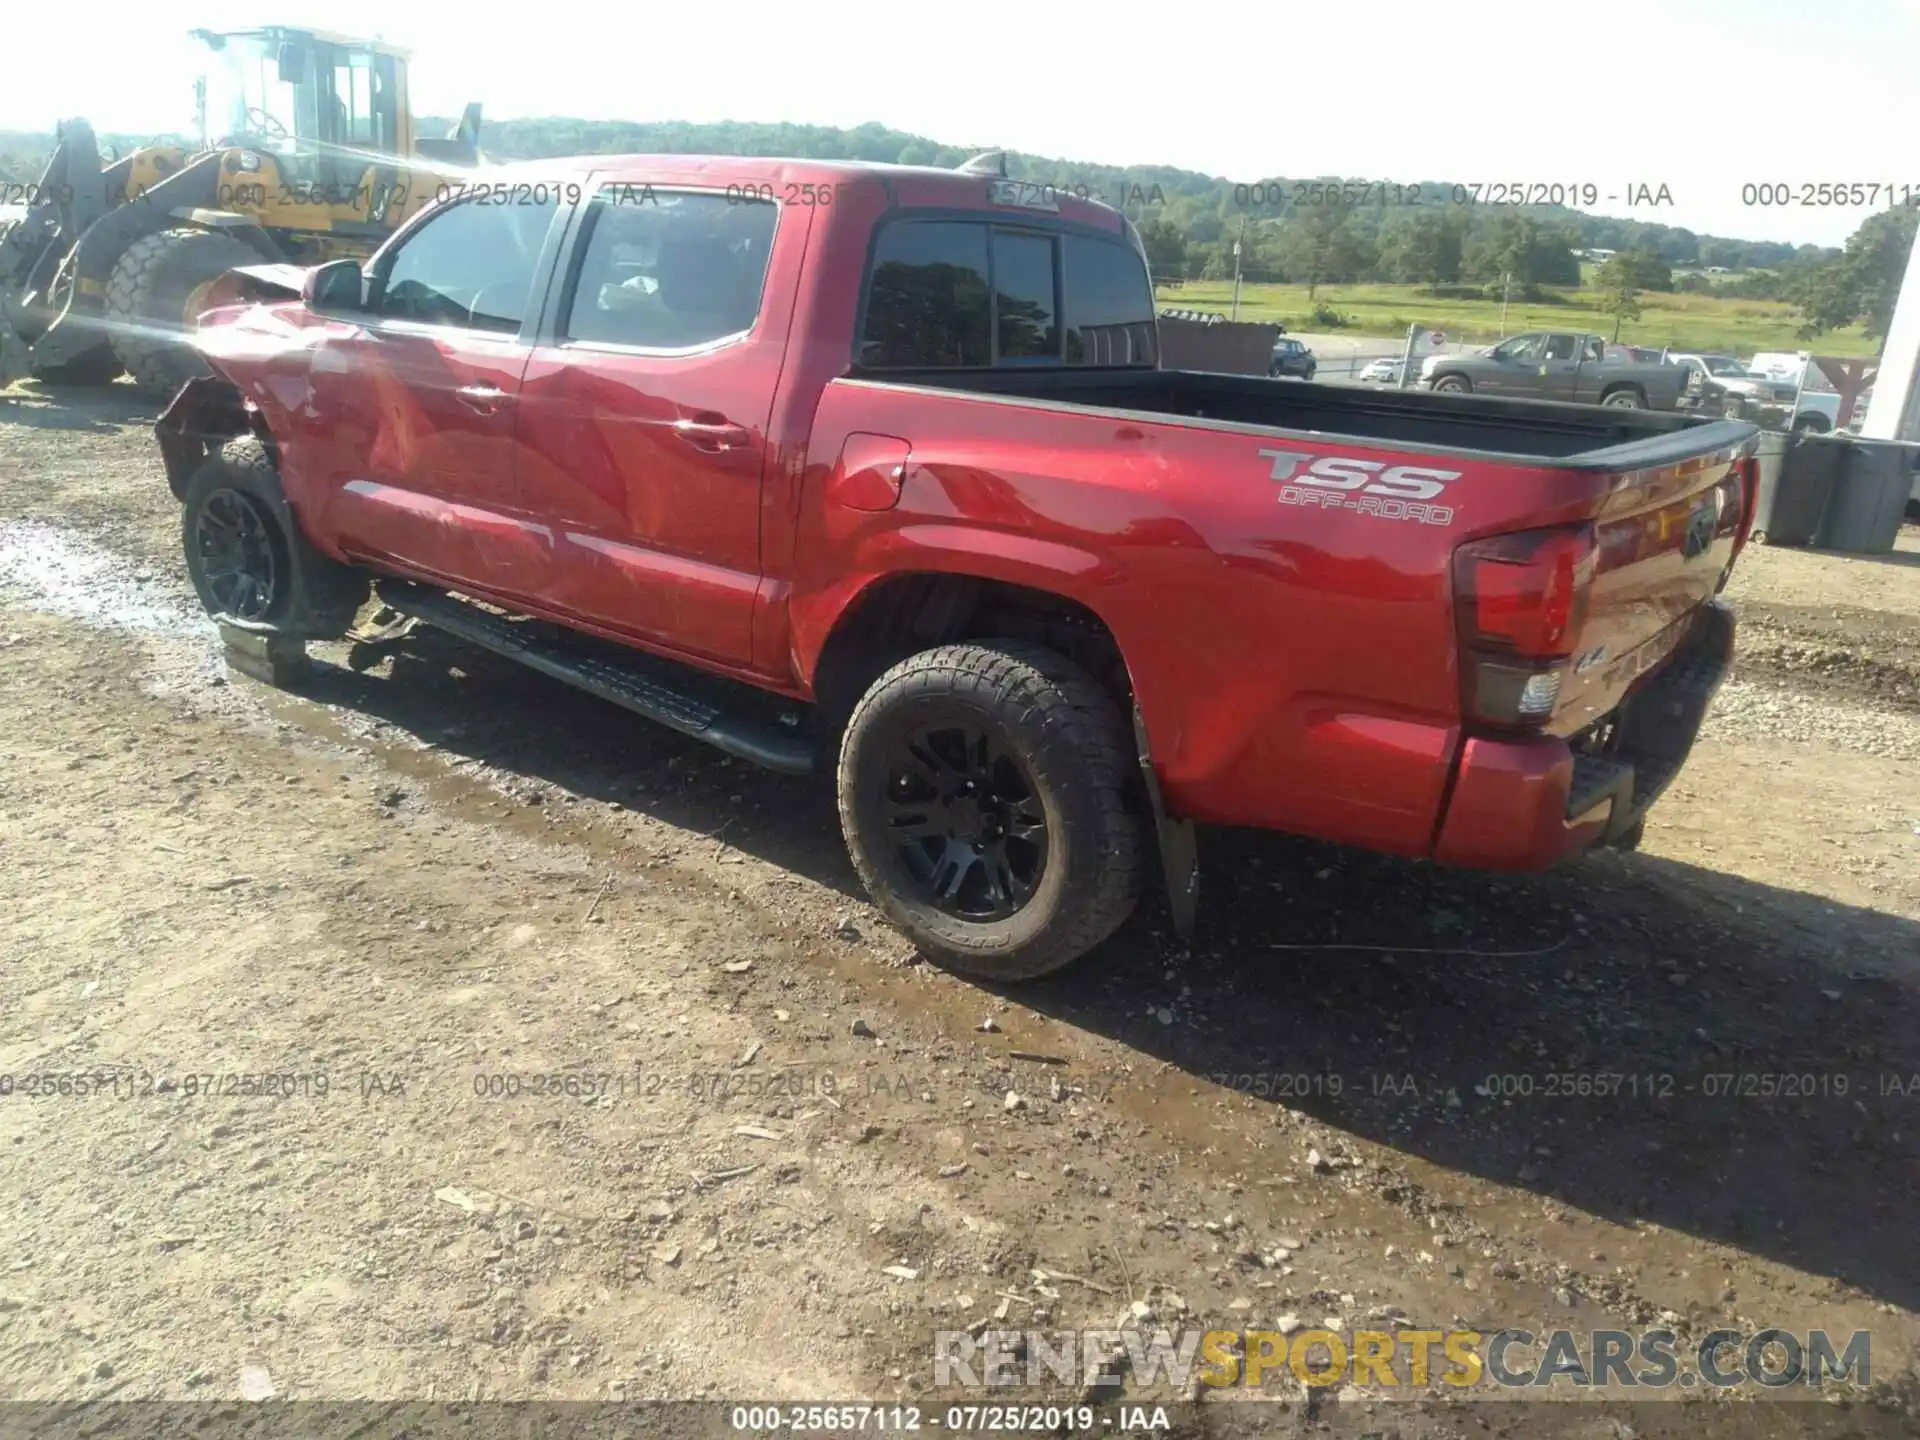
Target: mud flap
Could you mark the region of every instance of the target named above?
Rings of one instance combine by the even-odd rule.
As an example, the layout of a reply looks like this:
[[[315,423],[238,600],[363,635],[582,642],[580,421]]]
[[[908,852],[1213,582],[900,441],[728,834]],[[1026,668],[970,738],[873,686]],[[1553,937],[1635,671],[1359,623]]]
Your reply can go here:
[[[304,640],[286,634],[271,626],[220,615],[213,617],[224,643],[224,658],[229,667],[276,688],[293,688],[308,678],[313,671]]]
[[[1155,828],[1166,885],[1170,917],[1176,937],[1183,944],[1190,942],[1197,924],[1198,854],[1194,822],[1170,816],[1166,811],[1151,756],[1143,720],[1136,703],[1132,712],[1137,748]]]

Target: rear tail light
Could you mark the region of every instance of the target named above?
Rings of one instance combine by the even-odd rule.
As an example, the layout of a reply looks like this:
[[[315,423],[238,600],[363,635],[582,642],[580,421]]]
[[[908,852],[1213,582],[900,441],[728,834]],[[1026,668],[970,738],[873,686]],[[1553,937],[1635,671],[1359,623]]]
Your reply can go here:
[[[1502,726],[1535,726],[1552,716],[1585,619],[1598,557],[1593,527],[1584,525],[1498,536],[1464,545],[1455,552],[1453,569],[1457,624],[1461,644],[1463,699],[1469,717]]]
[[[1753,528],[1758,506],[1759,464],[1757,456],[1749,455],[1736,463],[1733,475],[1722,487],[1731,488],[1734,501],[1738,506],[1738,517],[1734,530],[1734,546],[1732,558],[1736,558],[1747,542]]]

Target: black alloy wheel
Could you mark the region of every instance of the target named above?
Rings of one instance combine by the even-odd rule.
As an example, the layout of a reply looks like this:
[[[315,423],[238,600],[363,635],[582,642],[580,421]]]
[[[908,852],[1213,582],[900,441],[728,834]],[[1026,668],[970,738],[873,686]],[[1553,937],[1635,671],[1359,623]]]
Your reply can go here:
[[[1047,816],[1031,774],[995,728],[972,718],[911,729],[887,754],[882,819],[895,856],[920,902],[953,917],[974,922],[1003,920],[1017,913],[1029,902],[1045,871],[1049,852]]]
[[[239,620],[264,620],[273,609],[282,581],[282,570],[270,520],[252,498],[234,489],[222,489],[208,496],[195,517],[193,541],[204,582],[219,612]]]

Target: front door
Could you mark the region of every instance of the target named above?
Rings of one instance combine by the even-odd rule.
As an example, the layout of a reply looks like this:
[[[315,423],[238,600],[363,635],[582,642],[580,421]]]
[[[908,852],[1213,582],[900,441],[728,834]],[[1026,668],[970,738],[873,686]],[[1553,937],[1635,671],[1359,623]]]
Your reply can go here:
[[[551,322],[526,371],[520,410],[518,490],[522,511],[549,527],[552,550],[544,594],[562,610],[655,645],[744,667],[751,661],[752,621],[760,579],[761,475],[770,455],[767,433],[810,210],[756,199],[754,186],[729,186],[727,191],[613,183],[599,187],[583,210]]]
[[[1535,373],[1536,360],[1542,336],[1535,334],[1514,337],[1496,346],[1490,353],[1490,363],[1476,371],[1473,382],[1475,390],[1498,394],[1517,395],[1534,393],[1537,377]]]
[[[367,323],[321,343],[310,368],[314,383],[303,426],[323,455],[320,491],[330,509],[327,527],[349,551],[399,565],[447,583],[503,593],[523,592],[541,568],[537,534],[515,515],[515,436],[519,396],[531,349],[520,334],[558,206],[461,203],[437,212],[375,260]]]
[[[1546,336],[1537,365],[1540,378],[1534,393],[1540,398],[1564,401],[1574,401],[1582,364],[1580,351],[1581,337],[1566,333],[1554,333]]]

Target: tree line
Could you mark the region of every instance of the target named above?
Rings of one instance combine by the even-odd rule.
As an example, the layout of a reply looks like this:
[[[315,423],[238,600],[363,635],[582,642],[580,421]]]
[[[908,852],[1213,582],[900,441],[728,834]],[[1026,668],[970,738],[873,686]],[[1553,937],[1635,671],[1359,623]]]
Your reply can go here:
[[[1582,285],[1581,251],[1603,249],[1617,253],[1591,277],[1609,310],[1627,320],[1637,315],[1637,296],[1648,291],[1689,291],[1794,304],[1802,312],[1804,337],[1859,322],[1872,337],[1884,336],[1920,212],[1904,209],[1871,216],[1843,249],[1716,236],[1662,223],[1596,215],[1563,206],[1480,206],[1449,203],[1457,187],[1445,182],[1342,186],[1337,178],[1268,176],[1244,184],[1170,166],[1108,166],[1007,152],[1009,176],[1103,197],[1135,221],[1157,280],[1228,280],[1235,272],[1234,243],[1243,279],[1308,286],[1375,282],[1416,285],[1442,296],[1463,290],[1536,302]],[[487,154],[506,160],[592,153],[736,154],[956,167],[992,144],[949,145],[873,123],[847,128],[782,123],[593,121],[549,118],[489,122],[481,141]],[[1392,203],[1413,194],[1443,203]],[[1708,266],[1733,273],[1710,279]],[[422,121],[423,134],[445,122]]]
[[[1440,203],[1458,187],[1435,180],[1369,188],[1370,200],[1345,200],[1337,186],[1313,188],[1314,204],[1292,204],[1293,192],[1330,177],[1261,177],[1244,184],[1169,166],[1106,166],[1007,151],[1010,176],[1100,195],[1125,209],[1137,225],[1155,222],[1168,265],[1155,267],[1165,278],[1203,279],[1232,274],[1232,245],[1245,228],[1243,271],[1262,279],[1292,279],[1323,271],[1327,282],[1453,283],[1471,276],[1489,256],[1526,263],[1516,282],[1578,283],[1560,251],[1645,249],[1673,266],[1719,266],[1733,271],[1775,266],[1817,248],[1698,234],[1680,226],[1594,215],[1564,207],[1474,207]],[[785,123],[592,121],[548,118],[489,122],[481,141],[487,153],[505,160],[594,153],[693,153],[756,155],[953,167],[994,146],[946,144],[872,123],[849,129]],[[1532,221],[1525,244],[1517,243],[1512,221]],[[1427,204],[1390,203],[1417,193]],[[424,120],[422,134],[448,122]],[[1172,235],[1182,242],[1177,252],[1166,245]]]

